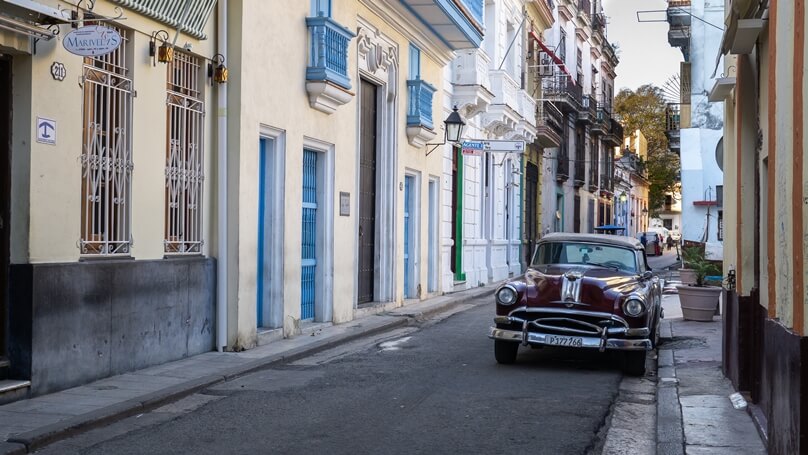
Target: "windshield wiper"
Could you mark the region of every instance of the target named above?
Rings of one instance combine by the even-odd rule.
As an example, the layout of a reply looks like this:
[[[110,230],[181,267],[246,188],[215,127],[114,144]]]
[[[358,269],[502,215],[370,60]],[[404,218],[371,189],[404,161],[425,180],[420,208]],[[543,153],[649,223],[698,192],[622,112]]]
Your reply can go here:
[[[590,265],[592,265],[604,268],[611,269],[618,271],[620,270],[620,268],[616,266],[606,266],[608,265],[592,262],[585,262],[585,264]]]

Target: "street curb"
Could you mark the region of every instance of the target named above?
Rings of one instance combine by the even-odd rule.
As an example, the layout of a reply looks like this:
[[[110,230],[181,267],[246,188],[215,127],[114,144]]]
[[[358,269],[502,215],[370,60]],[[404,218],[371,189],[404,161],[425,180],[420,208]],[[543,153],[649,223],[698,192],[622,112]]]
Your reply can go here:
[[[672,350],[666,349],[659,349],[658,354],[659,366],[657,390],[657,455],[684,455],[684,438],[681,407],[679,399],[678,384],[674,363],[674,354]]]
[[[488,294],[493,294],[495,287],[490,285],[485,287],[456,293],[438,297],[446,300],[437,302],[424,311],[398,314],[392,313],[383,313],[396,319],[349,333],[343,333],[321,341],[256,360],[234,367],[224,374],[215,374],[189,380],[143,396],[105,407],[33,430],[11,436],[4,442],[0,442],[0,454],[11,455],[30,453],[52,443],[138,414],[147,412],[222,382],[228,381],[268,367],[273,364],[297,360],[358,339],[381,333],[410,324],[411,320],[426,318],[464,304]],[[361,318],[351,322],[367,319]]]

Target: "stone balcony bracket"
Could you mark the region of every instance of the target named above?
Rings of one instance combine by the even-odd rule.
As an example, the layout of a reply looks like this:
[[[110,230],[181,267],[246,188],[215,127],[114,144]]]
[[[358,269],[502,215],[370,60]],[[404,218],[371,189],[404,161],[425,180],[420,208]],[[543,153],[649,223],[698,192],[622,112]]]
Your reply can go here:
[[[332,114],[338,107],[346,104],[353,99],[354,93],[344,88],[329,81],[306,81],[306,87],[309,97],[309,102],[311,107],[327,114]]]
[[[406,131],[409,143],[414,146],[420,148],[425,147],[427,143],[436,137],[437,133],[432,129],[427,128],[422,125],[414,125],[412,126],[407,126]]]
[[[506,105],[500,104],[490,105],[488,110],[482,117],[482,126],[488,132],[496,136],[503,137],[515,131],[520,121],[524,120],[516,111]]]
[[[494,94],[482,85],[454,85],[453,105],[457,105],[459,113],[467,120],[487,111],[494,98]]]

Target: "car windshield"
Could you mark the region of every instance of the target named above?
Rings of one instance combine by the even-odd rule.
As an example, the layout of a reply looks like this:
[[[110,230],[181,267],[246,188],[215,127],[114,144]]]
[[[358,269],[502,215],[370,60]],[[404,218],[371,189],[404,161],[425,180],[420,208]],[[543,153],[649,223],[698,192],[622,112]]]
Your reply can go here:
[[[531,265],[574,264],[585,264],[613,268],[630,272],[637,272],[636,256],[634,251],[628,248],[610,245],[575,242],[548,242],[538,246]]]

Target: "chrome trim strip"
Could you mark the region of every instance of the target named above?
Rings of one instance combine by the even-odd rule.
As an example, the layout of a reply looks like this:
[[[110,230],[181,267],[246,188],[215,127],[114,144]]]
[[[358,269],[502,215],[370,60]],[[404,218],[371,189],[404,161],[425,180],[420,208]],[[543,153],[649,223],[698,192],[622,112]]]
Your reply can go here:
[[[511,316],[516,312],[523,311],[527,313],[554,313],[572,315],[579,315],[584,316],[599,317],[612,320],[620,323],[627,327],[629,326],[626,320],[610,313],[587,311],[573,309],[559,308],[530,308],[523,306],[514,309],[510,311],[509,316]]]
[[[605,340],[599,337],[581,337],[583,343],[582,348],[618,350],[650,350],[652,346],[650,339],[614,339],[606,338]],[[549,345],[547,342],[547,334],[536,332],[528,332],[524,333],[519,331],[505,330],[492,327],[489,333],[489,338],[497,340],[539,345]]]
[[[650,329],[646,327],[639,328],[615,327],[611,327],[606,330],[609,335],[622,335],[632,337],[646,337],[650,335]],[[494,318],[495,324],[509,324],[516,323],[522,325],[529,321],[516,317],[498,316]],[[562,331],[576,329],[569,329],[547,326],[543,326],[539,323],[535,321],[532,321],[533,324],[541,328]],[[582,323],[584,321],[576,321]]]

